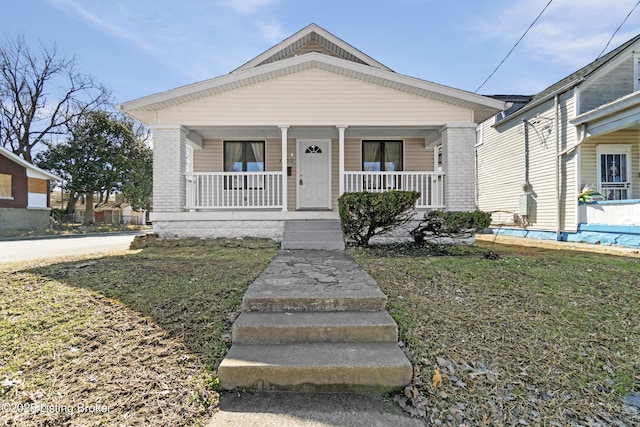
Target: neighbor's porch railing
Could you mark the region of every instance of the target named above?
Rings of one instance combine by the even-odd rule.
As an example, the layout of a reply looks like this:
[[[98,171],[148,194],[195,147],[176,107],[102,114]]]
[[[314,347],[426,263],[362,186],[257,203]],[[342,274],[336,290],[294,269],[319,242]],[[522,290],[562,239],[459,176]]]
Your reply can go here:
[[[357,192],[361,191],[380,192],[394,190],[417,191],[422,193],[416,204],[416,208],[444,208],[444,174],[435,172],[373,172],[345,171],[344,176],[344,184],[345,192]]]
[[[282,189],[282,172],[232,172],[210,173],[186,173],[186,209],[265,208],[282,208],[283,204]]]

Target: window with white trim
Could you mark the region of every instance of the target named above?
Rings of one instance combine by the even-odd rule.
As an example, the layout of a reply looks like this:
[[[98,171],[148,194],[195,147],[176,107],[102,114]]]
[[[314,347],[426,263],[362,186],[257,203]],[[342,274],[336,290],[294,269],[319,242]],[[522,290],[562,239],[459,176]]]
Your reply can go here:
[[[401,180],[392,172],[398,172],[403,170],[403,140],[362,140],[362,171],[371,173],[363,175],[364,179],[364,187],[365,191],[384,188],[391,189],[400,189]],[[388,174],[379,174],[379,172],[391,172]]]
[[[238,172],[242,176],[225,178],[225,188],[244,189],[261,189],[263,186],[263,177],[259,175],[250,175],[249,172],[265,172],[265,141],[224,141],[224,148],[223,159],[225,172]]]
[[[623,144],[599,144],[596,149],[597,157],[598,191],[604,196],[606,200],[622,200],[629,199],[631,194],[631,145]]]
[[[484,135],[483,134],[483,129],[482,124],[478,124],[476,128],[476,140],[475,147],[477,147],[483,144],[484,140],[483,139]]]

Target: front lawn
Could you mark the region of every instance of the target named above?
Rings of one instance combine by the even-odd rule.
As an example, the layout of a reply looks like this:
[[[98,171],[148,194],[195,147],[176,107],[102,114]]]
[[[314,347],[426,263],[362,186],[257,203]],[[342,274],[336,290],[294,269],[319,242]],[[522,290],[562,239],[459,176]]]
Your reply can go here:
[[[414,388],[406,390],[406,398],[398,399],[402,405],[437,425],[557,425],[639,425],[638,407],[624,403],[640,391],[640,259],[587,253],[478,243],[480,247],[454,248],[438,253],[411,245],[385,246],[351,251],[389,297],[388,309],[399,324],[401,337],[414,364]],[[489,248],[498,253],[499,257],[487,257]]]
[[[640,393],[640,259],[522,247],[492,246],[498,257],[485,258],[490,245],[482,242],[479,246],[436,252],[407,245],[350,250],[389,297],[388,309],[399,324],[401,339],[415,367],[414,387],[406,389],[399,402],[435,425],[475,426],[506,425],[639,425],[638,408],[623,401]],[[1,268],[0,272],[0,424],[33,426],[44,425],[205,425],[218,405],[216,368],[230,345],[229,331],[244,292],[277,252],[277,243],[253,240],[239,245],[234,241],[194,247],[147,248],[134,254],[86,258],[49,265]]]
[[[229,328],[238,311],[244,292],[275,254],[277,246],[274,242],[255,241],[241,245],[218,244],[193,247],[147,248],[136,254],[82,259],[30,269],[4,268],[0,275],[0,424],[27,426],[60,425],[79,426],[102,425],[157,425],[168,426],[201,425],[207,423],[218,404],[216,368],[230,345]]]

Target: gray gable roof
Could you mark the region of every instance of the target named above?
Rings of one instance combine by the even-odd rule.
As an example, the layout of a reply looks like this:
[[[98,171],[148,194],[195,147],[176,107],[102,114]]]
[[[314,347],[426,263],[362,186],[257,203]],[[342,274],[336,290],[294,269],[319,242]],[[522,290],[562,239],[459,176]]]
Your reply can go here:
[[[552,95],[560,93],[573,88],[581,83],[594,73],[614,60],[624,52],[638,43],[640,43],[640,34],[639,34],[606,54],[552,85],[535,95],[525,104],[519,103],[515,103],[508,111],[504,111],[501,119],[496,122],[505,123],[534,108],[538,105],[548,100]],[[509,96],[523,99],[526,98],[518,95],[497,95],[493,98],[506,100]]]
[[[582,78],[586,78],[593,73],[608,63],[631,46],[640,41],[640,34],[611,51],[561,80],[545,89],[533,97],[530,103],[535,103],[536,101],[541,99],[569,84]]]

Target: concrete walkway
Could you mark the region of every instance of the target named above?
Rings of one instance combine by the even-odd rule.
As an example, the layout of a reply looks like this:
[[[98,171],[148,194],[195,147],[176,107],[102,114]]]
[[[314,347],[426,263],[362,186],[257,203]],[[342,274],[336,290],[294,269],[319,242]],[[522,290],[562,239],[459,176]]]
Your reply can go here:
[[[220,400],[220,409],[209,422],[208,427],[226,426],[231,427],[241,426],[252,427],[326,427],[330,426],[367,427],[423,427],[427,424],[422,419],[412,418],[402,411],[398,406],[379,397],[348,394],[267,393],[223,393]]]
[[[397,325],[385,310],[386,298],[374,280],[361,268],[353,257],[341,250],[282,250],[249,288],[243,299],[243,311],[233,326],[233,345],[218,369],[218,374],[222,388],[229,391],[222,393],[219,410],[209,425],[287,426],[423,426],[422,420],[413,419],[401,411],[398,406],[382,398],[381,391],[401,389],[411,381],[412,367],[397,343]],[[263,391],[254,394],[243,390]]]

